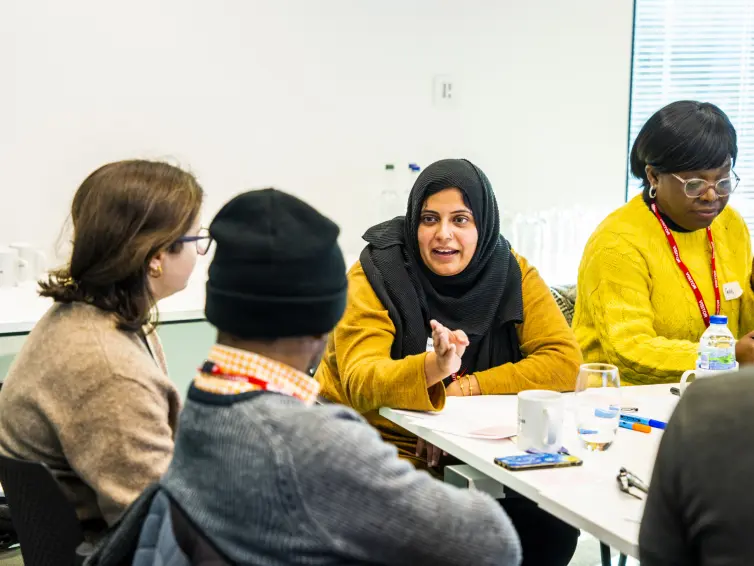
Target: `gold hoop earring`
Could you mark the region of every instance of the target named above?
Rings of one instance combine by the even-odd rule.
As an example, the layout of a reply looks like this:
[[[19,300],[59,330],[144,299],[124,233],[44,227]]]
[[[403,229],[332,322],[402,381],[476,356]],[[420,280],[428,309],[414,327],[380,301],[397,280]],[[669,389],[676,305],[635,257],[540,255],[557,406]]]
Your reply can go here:
[[[158,278],[162,276],[163,272],[162,266],[160,265],[159,265],[155,267],[150,266],[148,270],[149,277],[150,276],[154,278]]]
[[[656,197],[656,192],[657,194],[656,188],[653,186],[651,186],[648,193],[650,198],[653,199]]]

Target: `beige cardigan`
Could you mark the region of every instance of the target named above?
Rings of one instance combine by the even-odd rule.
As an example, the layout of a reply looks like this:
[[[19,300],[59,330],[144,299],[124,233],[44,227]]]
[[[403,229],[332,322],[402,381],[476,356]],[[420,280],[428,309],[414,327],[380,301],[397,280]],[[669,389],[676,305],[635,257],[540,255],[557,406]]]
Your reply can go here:
[[[111,526],[143,489],[162,475],[170,462],[181,401],[175,386],[168,378],[164,355],[156,333],[148,334],[149,349],[138,334],[117,330],[113,316],[91,305],[74,303],[54,305],[34,327],[10,369],[0,393],[0,453],[18,458],[44,462],[52,469],[83,523],[103,518]]]

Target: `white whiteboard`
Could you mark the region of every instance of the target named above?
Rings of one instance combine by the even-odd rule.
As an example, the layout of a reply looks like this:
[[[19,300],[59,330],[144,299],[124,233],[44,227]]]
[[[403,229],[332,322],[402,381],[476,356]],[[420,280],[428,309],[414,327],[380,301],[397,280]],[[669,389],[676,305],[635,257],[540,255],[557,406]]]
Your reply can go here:
[[[297,194],[333,217],[342,226],[345,252],[358,254],[361,233],[375,221],[383,164],[431,161],[450,156],[469,156],[489,173],[505,211],[517,211],[593,199],[619,205],[624,190],[632,0],[533,0],[525,2],[478,0],[130,0],[0,0],[0,244],[21,239],[51,249],[65,220],[73,192],[88,173],[105,162],[133,157],[168,158],[195,171],[208,194],[207,217],[237,191],[273,185]],[[439,108],[432,103],[432,80],[438,74],[453,76],[460,96],[452,108]]]

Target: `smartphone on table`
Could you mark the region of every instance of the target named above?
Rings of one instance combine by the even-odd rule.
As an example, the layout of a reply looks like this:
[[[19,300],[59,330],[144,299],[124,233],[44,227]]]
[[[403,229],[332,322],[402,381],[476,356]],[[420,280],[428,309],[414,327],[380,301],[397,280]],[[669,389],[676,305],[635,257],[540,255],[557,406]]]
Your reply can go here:
[[[575,456],[564,454],[525,454],[496,458],[494,460],[496,464],[510,471],[516,471],[562,467],[578,466],[582,464],[582,460]]]

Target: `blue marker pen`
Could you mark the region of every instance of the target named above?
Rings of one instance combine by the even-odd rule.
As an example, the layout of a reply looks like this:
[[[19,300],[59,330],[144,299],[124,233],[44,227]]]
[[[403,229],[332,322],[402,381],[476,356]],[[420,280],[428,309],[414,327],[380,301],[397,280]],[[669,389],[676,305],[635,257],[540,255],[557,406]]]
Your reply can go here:
[[[621,419],[625,421],[632,422],[643,424],[654,428],[661,429],[665,429],[667,424],[665,422],[653,419],[637,416],[635,415],[621,414]]]

